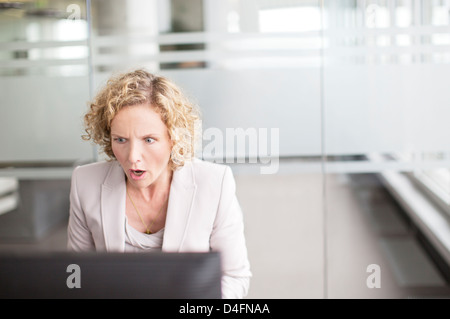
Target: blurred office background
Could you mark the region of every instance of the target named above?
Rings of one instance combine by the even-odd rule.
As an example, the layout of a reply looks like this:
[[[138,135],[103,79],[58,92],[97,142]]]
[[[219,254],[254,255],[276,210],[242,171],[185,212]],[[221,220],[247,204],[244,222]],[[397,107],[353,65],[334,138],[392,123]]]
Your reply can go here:
[[[205,159],[230,165],[235,173],[237,192],[244,214],[247,240],[253,277],[248,298],[450,298],[450,89],[450,0],[122,0],[58,1],[46,0],[8,1],[0,0],[0,249],[65,250],[70,176],[74,166],[103,159],[96,148],[82,139],[82,118],[89,100],[111,74],[141,67],[168,77],[180,85],[202,109],[203,142],[198,155]]]

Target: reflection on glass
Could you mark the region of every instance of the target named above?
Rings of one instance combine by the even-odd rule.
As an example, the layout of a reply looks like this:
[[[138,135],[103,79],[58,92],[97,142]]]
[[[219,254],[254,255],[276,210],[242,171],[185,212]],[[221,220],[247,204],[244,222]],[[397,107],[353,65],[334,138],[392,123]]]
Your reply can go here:
[[[88,28],[83,8],[85,7],[84,2],[64,1],[51,1],[44,7],[42,1],[30,1],[28,2],[18,2],[13,6],[5,3],[0,11],[0,23],[2,31],[0,40],[3,44],[0,53],[0,62],[2,66],[0,70],[0,75],[37,75],[42,74],[56,76],[87,75],[86,61],[88,56],[87,39]]]

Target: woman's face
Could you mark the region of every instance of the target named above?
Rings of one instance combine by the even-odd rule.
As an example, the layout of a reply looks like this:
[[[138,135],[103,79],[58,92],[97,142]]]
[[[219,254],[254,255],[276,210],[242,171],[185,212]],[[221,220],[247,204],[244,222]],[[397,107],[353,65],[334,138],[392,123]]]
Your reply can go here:
[[[138,188],[144,188],[149,186],[161,179],[169,176],[170,172],[169,163],[172,145],[167,128],[160,116],[153,108],[147,104],[126,106],[118,112],[111,123],[111,140],[113,153],[122,167],[128,179],[132,185]]]

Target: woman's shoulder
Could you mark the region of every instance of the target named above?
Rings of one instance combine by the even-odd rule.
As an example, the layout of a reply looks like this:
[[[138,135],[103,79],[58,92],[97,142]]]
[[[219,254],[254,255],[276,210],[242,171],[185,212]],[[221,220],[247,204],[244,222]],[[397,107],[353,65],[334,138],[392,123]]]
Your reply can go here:
[[[88,178],[93,179],[96,177],[102,177],[106,176],[113,166],[117,165],[117,161],[100,161],[98,162],[94,162],[82,165],[75,167],[73,174],[80,178],[85,177],[90,177]]]
[[[195,182],[198,185],[202,184],[205,185],[221,185],[224,180],[234,180],[234,176],[230,167],[224,164],[211,162],[199,159],[195,159],[190,162]]]
[[[195,173],[203,173],[217,175],[215,174],[222,175],[227,171],[225,170],[231,169],[226,165],[217,163],[199,159],[198,158],[194,158],[191,162],[192,167]]]

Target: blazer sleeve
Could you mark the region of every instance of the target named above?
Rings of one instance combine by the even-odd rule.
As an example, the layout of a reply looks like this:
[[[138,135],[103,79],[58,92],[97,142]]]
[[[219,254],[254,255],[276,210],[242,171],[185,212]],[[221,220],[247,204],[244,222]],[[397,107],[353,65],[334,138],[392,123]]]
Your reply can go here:
[[[88,227],[83,209],[81,203],[77,186],[78,171],[78,167],[74,169],[72,174],[70,196],[70,210],[68,226],[68,241],[67,245],[69,250],[74,251],[86,251],[95,250],[95,245],[93,240],[92,235]]]
[[[236,299],[245,297],[248,292],[251,274],[244,233],[244,226],[243,215],[235,193],[235,181],[231,169],[226,167],[222,183],[222,189],[217,212],[210,240],[211,249],[221,253],[223,277],[222,278],[222,297],[227,299],[230,298]]]

